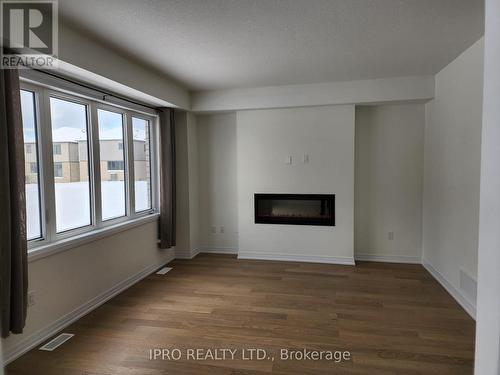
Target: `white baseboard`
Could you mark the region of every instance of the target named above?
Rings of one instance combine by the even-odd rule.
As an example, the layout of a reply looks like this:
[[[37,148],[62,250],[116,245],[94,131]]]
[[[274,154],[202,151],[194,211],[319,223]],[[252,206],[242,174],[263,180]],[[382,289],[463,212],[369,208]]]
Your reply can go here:
[[[437,270],[430,264],[427,260],[423,259],[422,264],[427,270],[446,290],[464,309],[475,321],[476,317],[476,307],[475,302],[467,298],[460,290],[456,288]]]
[[[11,348],[4,348],[4,365],[6,365],[40,344],[55,334],[60,331],[117,295],[143,279],[174,259],[173,253],[168,259],[161,262],[150,265],[134,275],[128,278],[75,309],[69,313],[63,316],[41,329],[24,338],[18,343]]]
[[[204,253],[225,254],[238,254],[238,249],[237,247],[217,246],[204,245],[200,245],[197,249],[199,253]]]
[[[326,256],[298,255],[288,254],[267,253],[241,252],[238,253],[238,259],[261,260],[287,261],[298,262],[321,263],[331,264],[350,265],[355,265],[354,258],[348,257]]]
[[[178,259],[192,259],[198,255],[200,251],[196,248],[192,249],[186,249],[184,250],[180,249],[176,249],[175,252],[175,258]]]
[[[355,260],[364,261],[382,262],[393,263],[419,264],[423,263],[422,262],[421,257],[417,256],[410,256],[388,255],[364,254],[355,254]]]

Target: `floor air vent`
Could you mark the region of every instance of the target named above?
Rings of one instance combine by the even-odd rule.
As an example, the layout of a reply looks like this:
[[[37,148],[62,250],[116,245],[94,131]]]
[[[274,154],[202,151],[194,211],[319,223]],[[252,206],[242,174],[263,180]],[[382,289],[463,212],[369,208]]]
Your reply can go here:
[[[61,345],[74,336],[74,334],[64,333],[62,333],[41,347],[40,346],[39,350],[48,351],[52,351],[54,350]]]
[[[164,275],[171,270],[173,269],[170,267],[163,267],[163,268],[156,272],[156,274],[160,275]]]

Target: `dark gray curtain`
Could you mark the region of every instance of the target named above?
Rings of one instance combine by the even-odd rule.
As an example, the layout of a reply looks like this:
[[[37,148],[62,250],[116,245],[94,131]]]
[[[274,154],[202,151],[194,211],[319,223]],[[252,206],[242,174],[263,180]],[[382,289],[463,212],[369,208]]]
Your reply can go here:
[[[21,112],[19,77],[17,70],[6,70],[0,69],[0,169],[1,173],[0,182],[0,295],[1,333],[2,337],[6,337],[11,333],[22,333],[25,323],[27,311],[27,249],[25,195],[24,148],[23,131]]]
[[[165,249],[175,246],[175,236],[176,230],[175,215],[176,209],[175,204],[176,200],[175,183],[175,133],[174,110],[170,108],[159,108],[160,118],[160,219],[159,226],[160,248]]]

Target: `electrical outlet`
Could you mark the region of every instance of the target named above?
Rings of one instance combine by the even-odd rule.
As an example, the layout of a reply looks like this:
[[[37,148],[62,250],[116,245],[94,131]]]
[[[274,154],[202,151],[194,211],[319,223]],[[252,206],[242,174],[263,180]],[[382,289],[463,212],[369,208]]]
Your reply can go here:
[[[35,291],[29,291],[28,294],[28,307],[34,306],[36,304]]]
[[[224,226],[220,226],[220,232],[221,234],[225,232],[225,227]]]
[[[211,233],[213,234],[217,233],[217,229],[216,226],[211,226]]]
[[[303,157],[303,163],[309,163],[309,156],[308,154],[304,154]]]
[[[388,232],[388,240],[394,240],[394,232],[390,231],[392,232]]]

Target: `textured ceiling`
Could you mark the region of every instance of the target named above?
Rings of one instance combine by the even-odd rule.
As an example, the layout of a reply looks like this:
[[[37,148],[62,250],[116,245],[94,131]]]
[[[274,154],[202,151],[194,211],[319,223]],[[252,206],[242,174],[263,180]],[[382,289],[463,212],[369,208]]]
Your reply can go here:
[[[200,90],[294,84],[432,74],[437,72],[483,35],[484,13],[483,0],[228,0],[181,0],[177,1],[143,0],[59,0],[62,21],[73,25],[129,57],[180,82],[191,90]]]

